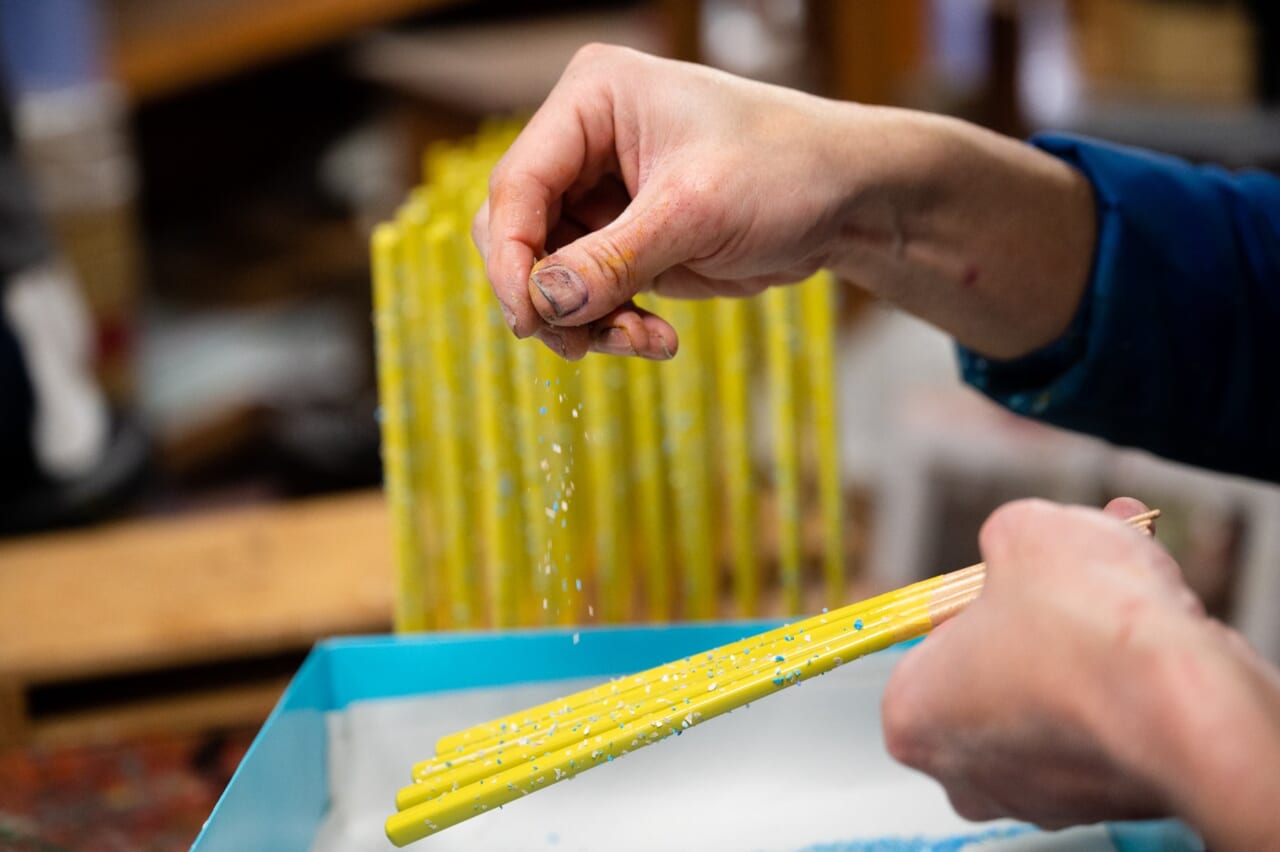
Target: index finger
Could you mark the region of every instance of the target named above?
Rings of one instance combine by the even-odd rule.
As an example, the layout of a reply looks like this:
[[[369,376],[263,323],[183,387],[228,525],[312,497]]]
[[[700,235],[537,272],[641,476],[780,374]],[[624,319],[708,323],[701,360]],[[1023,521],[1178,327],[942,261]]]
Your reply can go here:
[[[491,173],[487,235],[486,270],[492,287],[517,337],[528,337],[544,324],[530,301],[528,290],[531,268],[544,248],[549,228],[548,218],[554,205],[582,174],[601,170],[603,164],[614,157],[611,106],[608,99],[580,84],[567,73]]]

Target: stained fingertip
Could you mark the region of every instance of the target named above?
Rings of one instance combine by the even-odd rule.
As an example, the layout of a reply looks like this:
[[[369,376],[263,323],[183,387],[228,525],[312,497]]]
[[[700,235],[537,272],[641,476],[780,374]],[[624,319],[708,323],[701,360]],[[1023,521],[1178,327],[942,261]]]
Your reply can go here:
[[[592,350],[604,354],[631,357],[636,357],[639,353],[632,340],[631,336],[625,328],[618,326],[610,326],[597,333],[592,342]]]
[[[646,317],[644,324],[648,335],[647,343],[640,353],[651,360],[664,361],[673,360],[679,349],[678,338],[673,328],[662,319],[655,317]]]
[[[525,283],[528,268],[532,265],[532,257],[509,257],[510,251],[495,246],[493,255],[485,265],[492,289],[500,304],[504,320],[515,336],[521,339],[533,336],[543,325],[527,298]]]
[[[590,347],[590,336],[585,329],[561,329],[543,325],[535,334],[551,351],[568,361],[578,361],[585,356]]]

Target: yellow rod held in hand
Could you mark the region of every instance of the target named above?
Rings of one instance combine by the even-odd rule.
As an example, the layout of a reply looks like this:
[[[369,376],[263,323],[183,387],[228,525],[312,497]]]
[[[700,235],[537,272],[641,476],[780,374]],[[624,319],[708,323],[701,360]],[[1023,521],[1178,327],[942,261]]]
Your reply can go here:
[[[510,733],[519,733],[522,727],[545,720],[554,721],[554,716],[599,700],[616,697],[626,690],[660,682],[663,677],[681,669],[687,661],[681,660],[664,664],[642,672],[523,710],[440,738],[436,745],[436,754],[446,756],[471,748],[477,743]],[[715,661],[722,661],[741,650],[744,642],[750,645],[776,641],[796,632],[805,632],[821,625],[823,620],[834,621],[853,619],[862,613],[892,606],[905,597],[926,594],[935,590],[950,578],[959,577],[961,572],[929,578],[899,589],[823,614],[770,630],[748,639],[730,643],[700,654],[697,658],[713,657]],[[961,571],[976,572],[978,568],[968,568]],[[695,657],[690,657],[689,664],[696,665]]]
[[[407,808],[391,816],[385,825],[388,838],[398,847],[430,835],[486,811],[496,808],[638,749],[680,733],[700,723],[831,670],[845,662],[926,633],[936,624],[930,614],[930,602],[910,604],[878,629],[853,630],[813,649],[803,660],[763,672],[757,672],[722,686],[713,679],[704,687],[690,687],[691,694],[670,708],[664,708],[631,721],[611,722],[603,732],[586,735],[572,746],[550,750],[470,784],[446,791],[433,799]]]
[[[818,624],[773,638],[739,643],[734,652],[711,661],[712,653],[672,663],[659,682],[631,687],[548,720],[523,726],[500,737],[489,740],[462,754],[446,754],[416,769],[418,781],[399,790],[396,801],[398,810],[410,807],[498,772],[503,767],[572,745],[590,735],[592,727],[606,728],[666,710],[697,694],[711,681],[725,688],[741,679],[766,673],[779,677],[809,658],[814,649],[864,629],[871,633],[893,624],[923,605],[936,606],[938,597],[927,598],[903,596],[879,608],[866,608],[856,618],[849,614],[840,620],[820,615]],[[982,584],[981,572],[974,573],[946,587],[947,600],[959,594],[976,594]]]

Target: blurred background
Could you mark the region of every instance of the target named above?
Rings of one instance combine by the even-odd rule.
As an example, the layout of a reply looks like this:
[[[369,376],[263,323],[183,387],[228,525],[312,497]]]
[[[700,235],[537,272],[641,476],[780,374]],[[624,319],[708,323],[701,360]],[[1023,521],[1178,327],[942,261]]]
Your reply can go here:
[[[494,0],[5,0],[0,5],[0,56],[7,107],[0,230],[14,233],[15,249],[2,245],[4,309],[38,382],[0,374],[0,544],[0,848],[186,848],[255,729],[313,639],[331,633],[386,630],[391,618],[390,539],[381,503],[367,239],[417,181],[426,145],[471,134],[487,116],[528,114],[543,98],[576,48],[589,41],[621,43],[840,98],[944,111],[1020,137],[1045,128],[1076,131],[1234,167],[1280,166],[1280,11],[1262,0],[682,0],[517,3]],[[1275,489],[1189,470],[1018,420],[958,386],[948,340],[851,292],[840,310],[841,417],[850,567],[865,592],[975,561],[977,525],[1001,501],[1034,494],[1087,503],[1128,492],[1166,510],[1160,532],[1213,612],[1240,623],[1273,659],[1280,651],[1275,613],[1280,507]]]

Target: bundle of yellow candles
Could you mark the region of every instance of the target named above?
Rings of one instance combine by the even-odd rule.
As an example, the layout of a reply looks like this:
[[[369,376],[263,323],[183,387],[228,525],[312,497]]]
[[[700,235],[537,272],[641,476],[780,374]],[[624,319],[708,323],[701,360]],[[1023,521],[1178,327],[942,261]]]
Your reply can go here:
[[[485,197],[489,171],[519,128],[495,123],[465,143],[435,147],[425,157],[426,180],[372,237],[373,277],[386,492],[392,516],[399,581],[395,624],[401,630],[758,615],[780,600],[773,612],[799,613],[803,589],[820,586],[826,603],[844,599],[845,585],[834,385],[834,283],[825,275],[748,300],[677,302],[642,296],[642,304],[672,319],[682,337],[680,356],[667,364],[591,355],[579,363],[565,363],[535,341],[516,341],[505,326],[469,236],[470,219]],[[819,516],[821,535],[802,536],[803,519]],[[768,416],[758,416],[757,399],[767,404]]]
[[[868,654],[920,636],[959,613],[979,596],[985,580],[985,565],[980,563],[866,600],[505,716],[441,738],[433,758],[414,764],[411,783],[396,794],[397,812],[386,821],[387,836],[400,847],[669,737]],[[1158,509],[1130,517],[1128,524],[1150,535]]]

